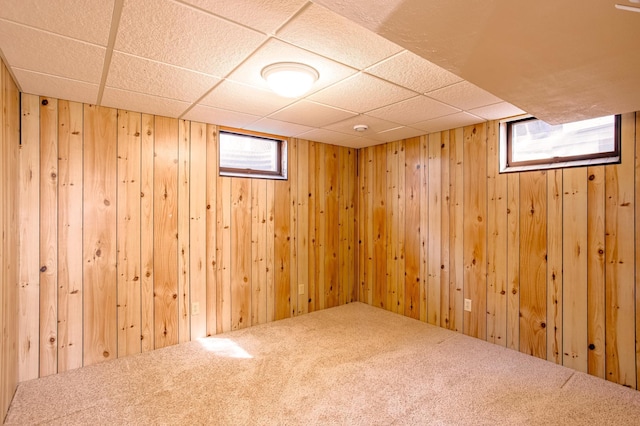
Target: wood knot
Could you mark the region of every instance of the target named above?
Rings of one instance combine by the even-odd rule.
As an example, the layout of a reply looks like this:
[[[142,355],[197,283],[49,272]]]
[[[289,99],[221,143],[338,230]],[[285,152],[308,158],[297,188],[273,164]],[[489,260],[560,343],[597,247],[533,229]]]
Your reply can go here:
[[[43,273],[47,271],[47,267],[45,266],[43,266],[39,269],[41,270],[39,271]]]
[[[591,174],[591,176],[590,174],[588,178],[591,182],[592,181],[595,179],[595,175]]]
[[[543,328],[546,328],[546,323],[543,322],[539,325]]]
[[[106,358],[108,358],[110,354],[109,353],[109,352],[105,350],[103,353],[103,356]]]
[[[101,251],[99,248],[97,251],[96,249],[95,255],[98,257],[102,256],[101,255]]]
[[[603,255],[604,254],[604,250],[603,249],[599,249],[598,252],[599,255]]]
[[[104,205],[106,206],[110,206],[110,201],[107,199],[104,200]]]
[[[173,299],[177,299],[178,295],[177,297],[177,294],[173,294],[172,297]]]
[[[50,343],[54,343],[56,341],[55,337],[50,337],[49,341]]]
[[[590,350],[595,350],[596,346],[592,343],[591,344],[590,343],[588,347],[589,349]]]
[[[140,135],[140,132],[135,132],[134,136],[137,137],[141,136]]]
[[[51,178],[55,180],[57,178],[57,174],[54,172],[52,172],[50,176],[51,176]]]
[[[48,101],[47,99],[43,99],[41,102],[41,103],[43,106],[47,106],[48,105]]]

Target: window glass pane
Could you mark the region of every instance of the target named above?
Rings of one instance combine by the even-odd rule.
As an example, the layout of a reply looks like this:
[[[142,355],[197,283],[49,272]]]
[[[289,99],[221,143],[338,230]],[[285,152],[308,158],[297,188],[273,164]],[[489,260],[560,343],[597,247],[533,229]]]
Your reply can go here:
[[[279,155],[280,145],[281,141],[248,135],[244,135],[225,132],[220,132],[220,167],[230,169],[259,171],[271,173],[280,173]]]
[[[599,118],[552,126],[540,120],[532,119],[511,123],[511,161],[515,163],[557,158],[583,156],[602,153],[614,152],[616,148],[615,116],[608,116]]]

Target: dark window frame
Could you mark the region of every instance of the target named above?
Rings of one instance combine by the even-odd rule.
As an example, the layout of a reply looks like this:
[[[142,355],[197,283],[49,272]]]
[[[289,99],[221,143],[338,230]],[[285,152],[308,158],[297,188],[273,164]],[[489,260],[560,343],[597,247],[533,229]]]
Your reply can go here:
[[[512,161],[512,149],[513,145],[512,134],[512,129],[513,125],[527,121],[533,121],[538,120],[536,117],[528,116],[503,120],[501,123],[501,138],[500,149],[504,151],[501,155],[500,173],[540,170],[607,164],[619,164],[621,160],[621,114],[615,115],[614,134],[614,147],[613,151],[595,153],[570,156],[554,157],[549,157],[535,160],[517,161]]]
[[[218,158],[219,175],[227,177],[238,177],[259,178],[277,180],[288,180],[288,158],[287,154],[288,138],[267,134],[228,128],[219,129]],[[277,167],[276,171],[245,168],[241,168],[223,167],[221,163],[222,159],[222,138],[224,134],[229,134],[269,141],[277,144],[277,157],[276,161]]]

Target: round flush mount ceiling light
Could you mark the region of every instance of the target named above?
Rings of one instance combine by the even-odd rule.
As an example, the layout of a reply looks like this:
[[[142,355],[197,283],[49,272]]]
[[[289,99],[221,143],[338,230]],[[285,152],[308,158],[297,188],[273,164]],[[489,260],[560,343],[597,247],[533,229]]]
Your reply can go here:
[[[359,125],[354,125],[353,129],[357,132],[363,132],[367,130],[368,130],[368,126],[365,124],[357,124]]]
[[[319,73],[313,68],[304,64],[291,62],[281,62],[272,64],[262,69],[261,73],[262,77],[267,83],[270,88],[277,94],[284,97],[291,98],[299,97],[307,92],[319,77]]]

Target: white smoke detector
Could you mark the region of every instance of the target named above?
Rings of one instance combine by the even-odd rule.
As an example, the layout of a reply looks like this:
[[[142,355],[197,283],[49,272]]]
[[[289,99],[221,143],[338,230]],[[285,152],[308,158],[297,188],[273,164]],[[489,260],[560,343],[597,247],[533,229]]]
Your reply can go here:
[[[367,130],[368,130],[368,126],[365,124],[359,124],[357,125],[356,125],[352,128],[357,132],[363,132]]]

